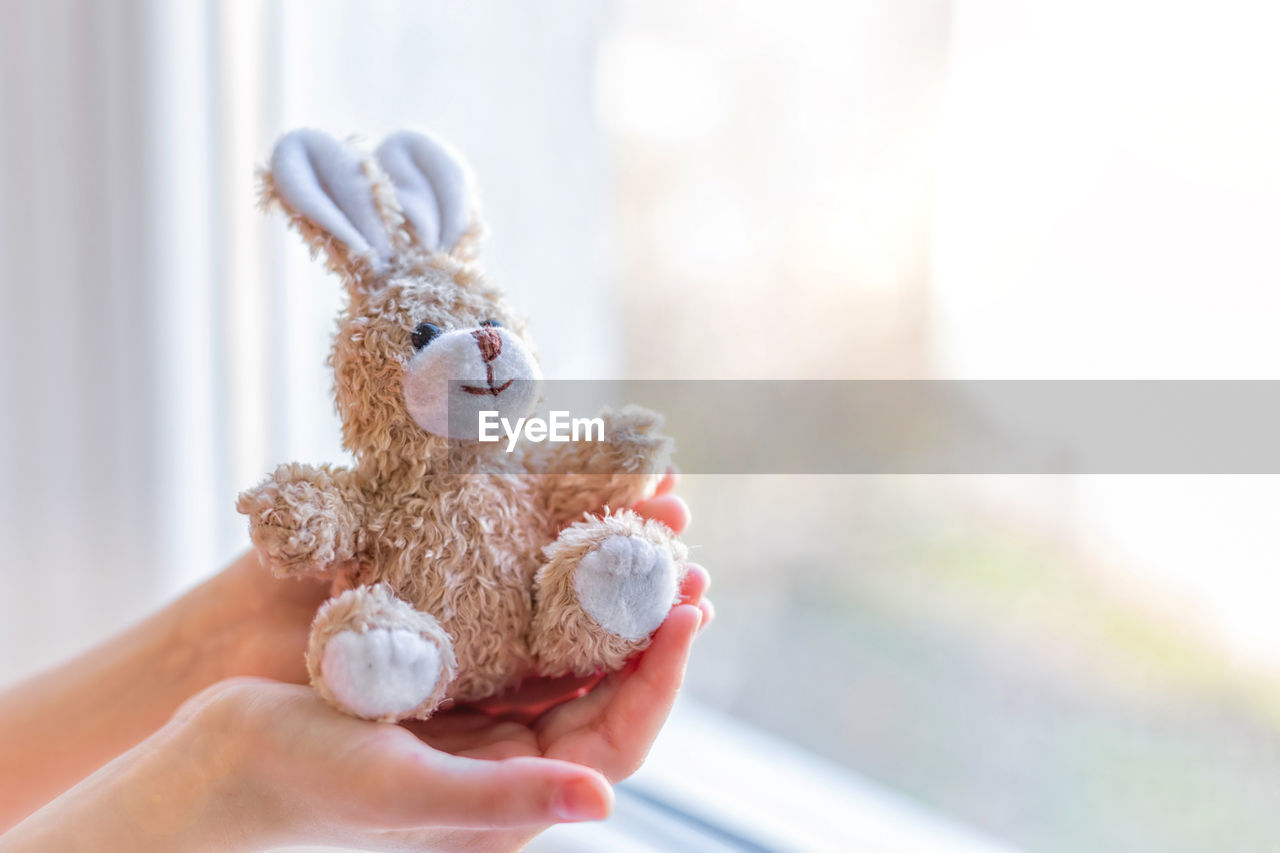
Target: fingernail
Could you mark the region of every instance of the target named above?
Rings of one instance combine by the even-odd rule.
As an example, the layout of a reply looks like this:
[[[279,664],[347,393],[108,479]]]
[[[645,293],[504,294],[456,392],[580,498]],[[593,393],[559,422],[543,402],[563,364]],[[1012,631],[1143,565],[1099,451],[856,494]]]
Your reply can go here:
[[[608,816],[608,807],[595,784],[587,779],[578,779],[562,785],[555,796],[553,810],[560,819],[566,821],[578,821],[599,820]]]

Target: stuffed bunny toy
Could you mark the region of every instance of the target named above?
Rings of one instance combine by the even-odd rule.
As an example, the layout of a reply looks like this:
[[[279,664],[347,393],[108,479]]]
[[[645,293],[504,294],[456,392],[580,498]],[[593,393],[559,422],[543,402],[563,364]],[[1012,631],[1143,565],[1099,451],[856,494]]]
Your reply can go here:
[[[305,656],[312,683],[324,700],[348,714],[372,720],[426,719],[446,700],[468,702],[499,694],[529,676],[583,675],[617,669],[646,644],[677,598],[686,550],[667,527],[625,509],[652,494],[668,465],[673,446],[655,414],[636,407],[602,411],[603,434],[560,444],[476,441],[476,413],[484,408],[514,422],[538,405],[540,373],[522,321],[474,262],[482,229],[469,170],[448,147],[429,135],[403,131],[387,138],[371,156],[315,130],[298,130],[280,140],[262,177],[263,206],[279,206],[312,249],[343,279],[349,299],[339,321],[330,360],[345,446],[355,458],[350,468],[287,463],[237,500],[260,558],[278,577],[313,575],[331,579],[333,596],[317,611]]]

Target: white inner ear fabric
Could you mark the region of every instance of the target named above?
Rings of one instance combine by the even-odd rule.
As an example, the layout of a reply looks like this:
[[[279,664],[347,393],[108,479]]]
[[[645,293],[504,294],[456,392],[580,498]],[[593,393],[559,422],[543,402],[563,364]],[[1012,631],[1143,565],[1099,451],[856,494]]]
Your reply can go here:
[[[432,251],[447,251],[453,248],[470,227],[472,208],[472,183],[469,170],[458,155],[446,145],[433,137],[418,132],[402,131],[389,136],[377,150],[378,160],[395,185],[399,202],[423,247]]]
[[[396,189],[397,199],[406,217],[416,233],[418,243],[427,250],[436,251],[440,250],[440,214],[438,201],[427,177],[413,162],[409,149],[406,145],[390,144],[388,139],[377,151],[378,162],[387,173]]]
[[[385,261],[392,253],[389,235],[374,203],[371,185],[359,157],[343,143],[319,131],[304,129],[289,133],[279,141],[272,155],[271,168],[278,194],[286,204],[341,242],[354,254],[374,256],[375,263]]]

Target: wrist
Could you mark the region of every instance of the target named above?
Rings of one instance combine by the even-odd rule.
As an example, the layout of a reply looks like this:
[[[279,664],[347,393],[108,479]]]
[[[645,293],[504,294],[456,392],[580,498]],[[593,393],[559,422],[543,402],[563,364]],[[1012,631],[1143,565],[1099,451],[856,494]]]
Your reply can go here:
[[[18,822],[161,729],[184,701],[214,679],[204,653],[187,626],[193,617],[191,601],[174,603],[85,653],[6,691],[0,706],[0,753],[16,767],[24,767],[24,774],[0,775],[0,831]],[[86,702],[90,703],[91,713],[85,714]]]
[[[262,819],[243,757],[247,752],[201,709],[182,713],[137,747],[126,752],[41,809],[2,837],[0,851],[55,850],[71,852],[105,850],[163,850],[177,853],[215,849],[232,851],[258,849],[270,843],[267,821]]]

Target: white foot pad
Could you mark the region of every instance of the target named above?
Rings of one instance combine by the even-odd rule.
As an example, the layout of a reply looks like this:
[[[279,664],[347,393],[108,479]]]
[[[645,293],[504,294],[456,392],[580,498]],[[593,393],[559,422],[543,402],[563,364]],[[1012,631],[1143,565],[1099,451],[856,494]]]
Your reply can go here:
[[[377,719],[408,712],[426,700],[435,688],[441,672],[441,656],[437,646],[414,632],[403,630],[373,629],[365,632],[343,631],[330,638],[323,653],[322,672],[326,684],[335,698],[352,713],[370,719]]]
[[[675,601],[678,585],[677,568],[669,550],[637,536],[614,535],[583,557],[575,572],[574,585],[582,609],[606,631],[627,640],[639,640],[649,635],[661,624]]]

